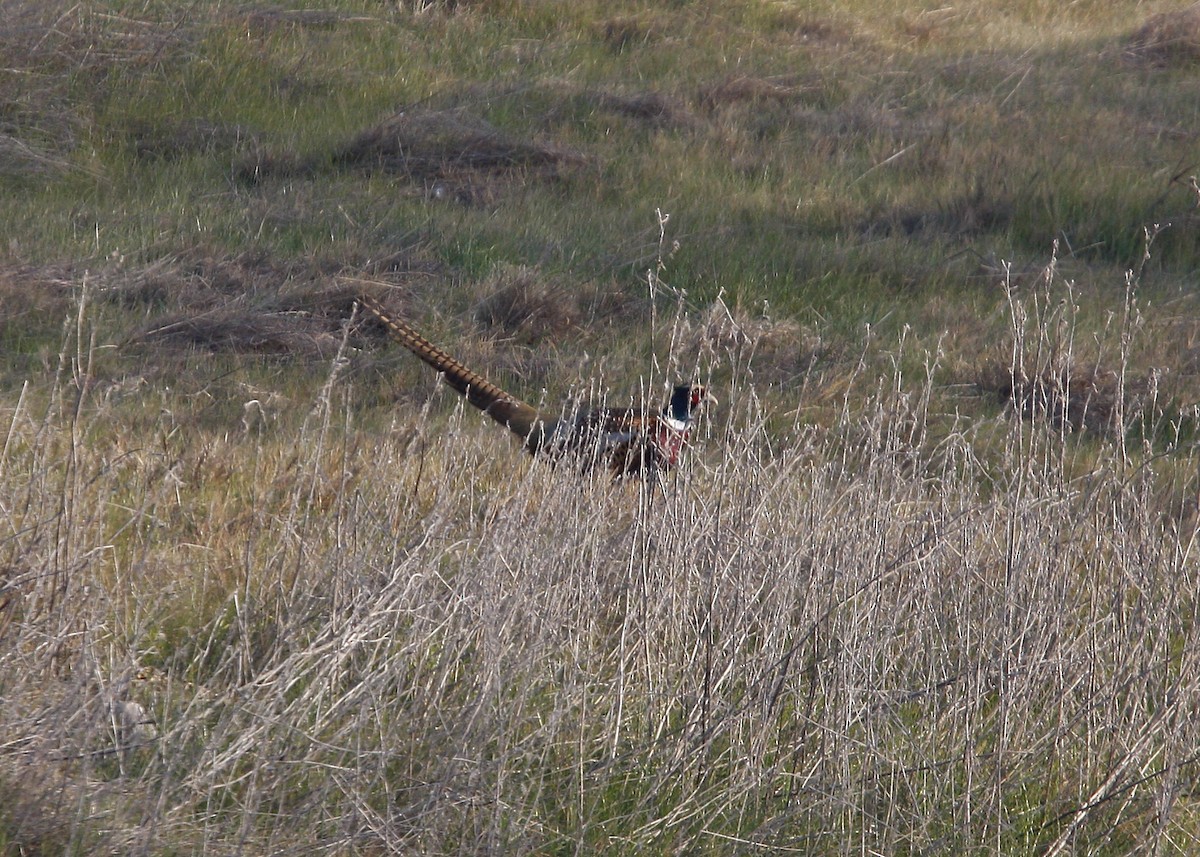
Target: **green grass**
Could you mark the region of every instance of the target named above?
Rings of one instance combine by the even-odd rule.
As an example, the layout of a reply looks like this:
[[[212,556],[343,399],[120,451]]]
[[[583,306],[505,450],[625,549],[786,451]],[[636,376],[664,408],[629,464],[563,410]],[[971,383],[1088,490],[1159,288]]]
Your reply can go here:
[[[0,26],[0,642],[0,853],[455,853],[1188,854],[1200,837],[1195,797],[1197,404],[1200,400],[1195,86],[1200,26],[1178,3],[971,0],[935,10],[916,2],[701,3],[353,2],[268,6],[157,2],[11,3]],[[611,399],[696,377],[722,398],[682,469],[652,501],[635,487],[594,484],[523,458],[499,429],[447,393],[423,366],[367,330],[343,327],[358,289],[378,290],[436,342],[518,395],[554,408],[571,394]],[[368,134],[403,109],[409,162]],[[123,701],[144,705],[155,730],[117,716]],[[513,163],[479,168],[493,141]]]

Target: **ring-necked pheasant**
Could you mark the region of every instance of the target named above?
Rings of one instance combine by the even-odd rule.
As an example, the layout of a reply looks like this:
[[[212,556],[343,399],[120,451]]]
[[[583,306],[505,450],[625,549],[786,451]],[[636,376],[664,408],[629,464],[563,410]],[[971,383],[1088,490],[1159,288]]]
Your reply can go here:
[[[361,296],[359,302],[387,327],[394,339],[440,373],[444,381],[484,413],[519,436],[526,452],[555,459],[568,454],[576,456],[586,470],[602,464],[614,477],[637,475],[651,478],[677,464],[697,412],[704,404],[716,404],[716,399],[700,385],[677,385],[668,404],[660,412],[634,408],[603,408],[551,416],[510,395],[441,350],[369,296]]]

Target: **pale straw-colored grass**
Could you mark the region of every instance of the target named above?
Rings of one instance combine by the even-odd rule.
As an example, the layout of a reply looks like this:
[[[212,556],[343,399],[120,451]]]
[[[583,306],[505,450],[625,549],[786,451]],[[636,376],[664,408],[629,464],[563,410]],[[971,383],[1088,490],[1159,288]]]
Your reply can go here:
[[[3,844],[27,853],[787,853],[1170,853],[1196,845],[1197,591],[1195,527],[1163,515],[1154,465],[1110,438],[1078,439],[1060,426],[1009,415],[966,422],[935,412],[941,400],[896,346],[892,370],[826,427],[763,428],[768,415],[751,388],[731,387],[684,469],[653,492],[585,480],[522,458],[504,433],[471,411],[444,422],[429,413],[398,413],[392,429],[368,434],[355,426],[354,387],[339,356],[308,418],[293,429],[261,422],[223,436],[187,430],[166,409],[154,432],[125,437],[115,411],[84,395],[88,359],[86,309],[66,336],[59,381],[6,409],[0,475],[0,783]],[[124,723],[127,701],[143,705],[155,725]],[[1021,349],[1058,333],[1027,329]],[[1174,465],[1194,473],[1192,454]]]

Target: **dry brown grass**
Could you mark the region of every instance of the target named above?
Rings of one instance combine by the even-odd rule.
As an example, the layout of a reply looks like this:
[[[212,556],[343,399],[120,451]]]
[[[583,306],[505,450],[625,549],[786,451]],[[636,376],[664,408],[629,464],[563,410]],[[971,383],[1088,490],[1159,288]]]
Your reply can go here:
[[[5,87],[0,101],[0,175],[23,177],[52,175],[91,170],[72,156],[81,141],[95,139],[95,106],[107,100],[106,80],[115,73],[150,74],[160,63],[177,62],[193,48],[197,35],[187,9],[159,3],[130,14],[114,14],[101,4],[15,1],[5,4],[0,25],[0,68],[4,69]]]
[[[1193,666],[1153,668],[1171,644],[1145,639],[1147,628],[1179,635],[1195,583],[1178,555],[1138,521],[1138,498],[1104,482],[1126,508],[1119,516],[1053,494],[1040,477],[985,504],[965,485],[935,497],[895,471],[887,455],[854,454],[856,472],[840,471],[823,439],[773,463],[755,460],[738,444],[688,492],[638,518],[621,508],[634,498],[583,493],[537,470],[472,501],[479,473],[502,476],[479,455],[520,462],[474,430],[426,438],[417,448],[390,440],[357,448],[348,462],[311,457],[292,471],[263,470],[254,477],[281,486],[261,499],[259,515],[297,525],[290,535],[237,525],[203,550],[223,555],[239,543],[263,555],[228,606],[230,618],[195,616],[197,646],[175,646],[167,684],[149,698],[165,736],[153,752],[162,761],[118,773],[112,756],[79,757],[68,748],[99,741],[92,720],[59,720],[38,684],[8,679],[5,741],[21,763],[56,771],[73,796],[66,806],[45,793],[16,819],[17,839],[69,830],[106,805],[133,807],[161,795],[156,831],[109,814],[107,839],[156,845],[229,841],[248,825],[254,840],[416,848],[428,854],[461,851],[479,836],[525,852],[620,835],[639,848],[699,846],[717,829],[769,846],[802,847],[841,818],[835,800],[887,827],[890,842],[919,844],[943,801],[970,800],[973,822],[955,832],[964,843],[1007,833],[1004,819],[1031,778],[1043,784],[1039,798],[1068,818],[1032,837],[1048,845],[1075,815],[1074,793],[1097,794],[1096,805],[1080,810],[1084,837],[1113,818],[1111,800],[1142,775],[1182,762],[1195,739],[1180,711],[1198,692]],[[102,673],[129,659],[162,659],[150,625],[133,624],[115,596],[136,583],[94,558],[67,575],[57,601],[81,622],[68,650],[107,652]],[[19,588],[25,606],[8,639],[10,678],[43,666],[34,641],[47,624],[31,581]],[[1110,602],[1134,569],[1158,593],[1170,574],[1176,599],[1139,600],[1124,623],[1109,623]],[[1173,787],[1158,776],[1125,811],[1133,840],[1149,843],[1157,799]],[[1184,836],[1193,809],[1184,798],[1167,817],[1167,836]],[[165,597],[142,592],[139,610],[164,619],[179,611]],[[177,501],[160,494],[142,513],[174,518]],[[342,821],[329,827],[301,820],[317,805]],[[347,466],[386,469],[388,479],[349,478]],[[204,494],[203,482],[182,489],[182,509]],[[1028,558],[1017,567],[1001,562],[1005,546]],[[1062,765],[1054,780],[1045,779],[1047,754]],[[47,749],[35,756],[20,742],[36,738]],[[980,749],[965,761],[957,750],[965,740]],[[178,773],[174,784],[161,780],[160,766]],[[32,714],[11,716],[18,699]],[[1143,706],[1164,713],[1146,723]],[[294,438],[300,450],[319,437]]]
[[[225,352],[271,354],[284,356],[318,358],[332,356],[337,347],[336,333],[308,318],[297,318],[292,314],[267,312],[240,307],[234,304],[203,313],[168,314],[157,319],[138,334],[138,340],[149,343],[169,344],[178,348]]]
[[[475,322],[487,330],[494,330],[522,344],[531,345],[547,340],[559,340],[580,329],[584,311],[579,300],[579,289],[560,282],[556,283],[536,269],[523,266],[507,267],[496,269],[480,286],[481,297],[473,311]]]
[[[727,360],[746,369],[748,380],[760,386],[781,385],[793,390],[799,388],[804,377],[823,359],[829,356],[831,347],[818,333],[790,319],[774,319],[765,315],[752,315],[740,309],[731,310],[722,303],[716,302],[700,322],[688,326],[682,333],[680,349],[683,353],[700,355],[702,360]]]
[[[1196,780],[1200,691],[1195,416],[1157,404],[1132,292],[1123,318],[1100,269],[1078,268],[1085,297],[1116,312],[1110,326],[1059,275],[990,268],[1011,298],[955,304],[943,355],[938,325],[911,321],[957,301],[958,251],[1019,255],[1060,233],[1086,253],[1140,221],[1187,139],[1186,73],[1127,74],[1094,48],[1096,4],[988,3],[880,15],[869,3],[800,11],[774,4],[666,4],[592,22],[565,4],[415,1],[372,9],[383,26],[361,27],[343,12],[160,4],[13,4],[0,33],[13,96],[2,107],[15,172],[10,253],[85,263],[6,262],[0,270],[6,396],[0,407],[0,853],[859,853],[1090,854],[1193,853],[1200,838]],[[520,457],[504,432],[444,393],[428,371],[344,323],[366,279],[465,361],[555,402],[591,377],[625,394],[642,372],[653,399],[671,375],[711,380],[724,403],[660,493],[583,483]],[[1158,320],[1190,332],[1192,303],[1170,291],[1193,266],[1184,252],[1164,257]],[[948,388],[942,365],[965,366],[1009,407],[989,407]],[[655,250],[673,284],[651,304],[639,277]],[[627,232],[659,199],[670,197],[671,229]],[[553,183],[590,164],[582,149],[604,155],[605,182]],[[417,223],[438,263],[393,245]],[[226,187],[228,155],[240,160],[259,186]],[[746,308],[696,309],[732,283]],[[380,108],[436,94],[419,109],[373,124]],[[1193,370],[1196,350],[1178,334],[1170,366]],[[135,703],[153,715],[158,735],[130,728]],[[677,295],[676,323],[646,325]],[[878,329],[904,331],[906,346],[880,345]],[[1194,222],[1172,216],[1183,249]],[[18,193],[47,179],[33,207]]]
[[[144,8],[138,15],[114,15],[102,6],[53,0],[49,2],[16,1],[5,5],[5,17],[0,23],[0,53],[7,67],[32,70],[45,74],[53,70],[69,70],[101,74],[117,65],[132,68],[145,68],[190,46],[197,33],[189,24],[188,10],[164,4]]]
[[[711,108],[716,108],[724,105],[743,102],[793,104],[803,99],[805,95],[817,91],[815,87],[806,86],[802,81],[798,82],[788,78],[773,79],[745,76],[737,76],[720,81],[703,89],[700,95],[700,102]]]
[[[58,314],[60,318],[69,309],[73,295],[73,286],[78,280],[78,273],[67,266],[12,265],[0,272],[0,321],[7,327],[28,327],[49,316]]]
[[[73,168],[68,159],[49,149],[37,147],[9,135],[0,134],[0,175],[11,177],[43,177],[68,172]]]
[[[611,50],[621,52],[633,47],[652,44],[666,36],[668,32],[662,23],[658,22],[651,16],[620,16],[597,22],[596,32]]]
[[[1106,433],[1121,432],[1126,409],[1121,396],[1135,392],[1121,389],[1121,379],[1115,371],[1106,369],[1067,367],[1056,371],[1047,367],[1038,375],[1030,376],[1023,367],[1014,368],[995,361],[980,367],[977,383],[981,389],[997,397],[999,401],[1012,405],[1017,412],[1027,419],[1044,421],[1055,427]],[[1144,390],[1145,382],[1137,385]]]
[[[153,159],[170,159],[191,155],[227,152],[236,155],[243,151],[261,148],[261,141],[257,132],[243,125],[192,118],[170,123],[161,127],[133,124],[129,130],[133,147],[139,157]]]
[[[524,140],[502,131],[464,108],[437,109],[413,106],[363,130],[327,155],[302,156],[293,152],[257,146],[240,159],[236,172],[243,180],[257,182],[266,178],[313,174],[329,169],[382,170],[402,176],[422,186],[430,199],[457,201],[466,205],[493,203],[504,191],[531,181],[561,181],[591,162],[583,153],[562,145]]]
[[[1130,36],[1125,45],[1125,57],[1136,64],[1163,68],[1192,66],[1200,61],[1200,4],[1194,3],[1188,7],[1175,12],[1161,13],[1150,18]]]
[[[586,163],[586,159],[578,152],[559,146],[534,143],[517,139],[464,110],[432,110],[416,107],[404,110],[361,133],[332,156],[335,165],[389,170],[418,179],[451,178],[466,174],[505,174],[518,173],[549,178],[561,177],[565,171]]]
[[[344,322],[349,317],[359,284],[343,274],[368,274],[383,285],[411,278],[437,279],[437,265],[414,247],[362,266],[348,260],[284,259],[265,252],[250,252],[232,256],[199,246],[141,263],[113,257],[96,266],[11,264],[0,267],[0,330],[28,336],[57,330],[80,295],[87,291],[89,301],[118,309],[125,344],[149,343],[215,351],[274,353],[323,360],[333,355]]]
[[[800,424],[767,434],[761,399],[743,384],[717,391],[728,404],[707,423],[684,469],[657,496],[591,483],[527,460],[473,411],[440,422],[412,406],[377,433],[358,429],[342,351],[330,361],[326,384],[301,421],[270,418],[281,406],[258,398],[260,418],[213,431],[193,426],[180,397],[139,436],[72,374],[5,412],[0,474],[0,567],[6,567],[0,627],[0,787],[22,793],[0,810],[6,842],[29,851],[74,841],[93,851],[208,851],[233,847],[468,853],[622,850],[631,853],[721,850],[731,837],[767,849],[823,850],[832,841],[894,851],[953,846],[965,853],[1054,853],[1065,846],[1109,853],[1195,844],[1200,810],[1186,784],[1195,775],[1200,674],[1195,530],[1163,522],[1152,468],[1131,466],[1119,444],[1102,444],[1083,477],[1064,434],[1005,416],[940,430],[931,424],[931,378],[906,375],[901,354],[867,400],[822,428]],[[699,325],[715,359],[743,379],[765,340],[797,331],[730,312]],[[158,728],[124,749],[112,701],[143,704]],[[80,404],[43,408],[42,397]],[[77,354],[74,327],[62,353]]]

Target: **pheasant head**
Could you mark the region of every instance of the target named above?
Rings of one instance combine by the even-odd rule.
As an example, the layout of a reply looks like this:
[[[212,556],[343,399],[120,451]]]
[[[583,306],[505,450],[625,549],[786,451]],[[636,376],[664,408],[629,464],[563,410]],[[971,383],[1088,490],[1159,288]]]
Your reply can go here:
[[[662,411],[662,415],[665,419],[679,424],[681,430],[687,428],[700,408],[706,405],[714,406],[719,404],[718,400],[701,385],[675,385],[671,399]]]

